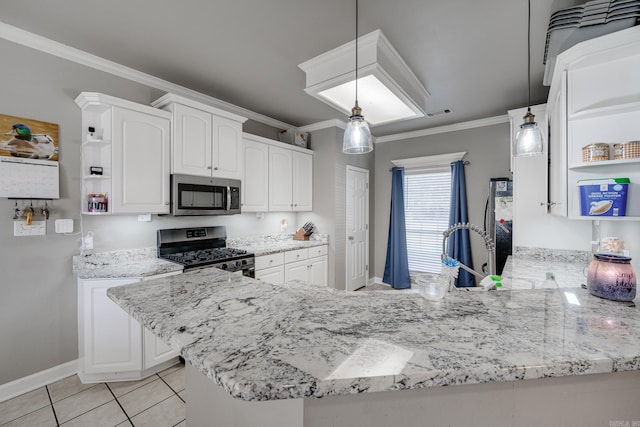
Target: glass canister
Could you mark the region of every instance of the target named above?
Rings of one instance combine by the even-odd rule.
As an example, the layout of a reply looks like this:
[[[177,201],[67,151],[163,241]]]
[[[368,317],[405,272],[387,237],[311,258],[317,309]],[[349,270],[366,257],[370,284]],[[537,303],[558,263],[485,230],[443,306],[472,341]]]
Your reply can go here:
[[[636,295],[636,277],[630,262],[632,258],[617,255],[605,254],[594,254],[594,258],[591,261],[588,267],[587,280],[587,287],[589,292],[593,295],[603,298],[616,301],[630,301],[634,299]]]

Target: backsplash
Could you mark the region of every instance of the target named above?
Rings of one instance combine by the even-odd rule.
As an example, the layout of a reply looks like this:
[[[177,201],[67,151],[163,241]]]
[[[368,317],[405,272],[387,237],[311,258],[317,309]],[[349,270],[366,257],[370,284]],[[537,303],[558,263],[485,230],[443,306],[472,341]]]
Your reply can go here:
[[[593,257],[591,251],[572,250],[528,247],[515,246],[513,256],[520,258],[525,258],[543,261],[578,263],[588,263]]]

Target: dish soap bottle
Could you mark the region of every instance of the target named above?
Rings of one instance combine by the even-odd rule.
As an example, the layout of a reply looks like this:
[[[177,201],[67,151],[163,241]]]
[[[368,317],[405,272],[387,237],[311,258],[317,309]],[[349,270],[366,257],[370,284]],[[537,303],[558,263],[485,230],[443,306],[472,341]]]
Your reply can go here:
[[[546,272],[546,277],[544,281],[538,286],[535,288],[540,289],[559,289],[559,287],[552,272]]]

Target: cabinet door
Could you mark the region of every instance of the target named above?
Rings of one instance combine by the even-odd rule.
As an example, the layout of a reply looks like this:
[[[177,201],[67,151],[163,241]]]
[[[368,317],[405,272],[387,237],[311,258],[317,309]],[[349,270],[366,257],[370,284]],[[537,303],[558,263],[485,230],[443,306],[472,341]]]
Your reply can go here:
[[[240,123],[223,117],[213,116],[213,146],[212,159],[213,169],[211,175],[215,177],[220,177],[234,179],[243,179],[243,169],[242,130],[242,124]]]
[[[144,369],[148,369],[153,367],[178,356],[178,352],[174,350],[167,344],[147,329],[143,327],[144,351]]]
[[[281,284],[285,282],[284,266],[279,266],[261,270],[256,270],[255,275],[256,279],[267,283],[276,284]]]
[[[176,173],[205,176],[210,176],[212,169],[212,114],[201,110],[179,104],[173,104],[174,123],[172,149],[172,173]]]
[[[109,195],[109,202],[113,213],[169,213],[170,129],[170,119],[119,107],[113,107],[113,140],[112,144],[113,194]]]
[[[81,369],[84,373],[108,373],[130,371],[140,371],[142,367],[142,329],[140,324],[106,296],[107,290],[112,287],[136,282],[140,279],[101,279],[99,280],[79,280],[79,295],[81,295],[80,337]]]
[[[269,146],[269,211],[291,211],[293,206],[292,199],[292,165],[293,153],[291,150]]]
[[[549,117],[550,122],[549,161],[549,213],[560,216],[566,217],[568,213],[567,198],[567,98],[567,74],[565,70],[562,75],[561,88],[558,92],[557,98],[553,102],[553,108],[551,117]]]
[[[309,154],[294,151],[292,161],[293,168],[292,183],[292,199],[294,211],[311,211],[313,199],[313,156]]]
[[[321,286],[328,286],[328,256],[323,256],[312,258],[308,260],[309,267],[309,271],[308,280],[310,284]]]
[[[308,281],[308,275],[309,265],[307,259],[302,261],[296,262],[288,264],[285,264],[285,282],[293,280]]]
[[[269,190],[269,145],[249,140],[244,140],[243,144],[244,158],[244,182],[241,190],[243,199],[242,208],[242,212],[266,212],[269,208],[268,200]]]

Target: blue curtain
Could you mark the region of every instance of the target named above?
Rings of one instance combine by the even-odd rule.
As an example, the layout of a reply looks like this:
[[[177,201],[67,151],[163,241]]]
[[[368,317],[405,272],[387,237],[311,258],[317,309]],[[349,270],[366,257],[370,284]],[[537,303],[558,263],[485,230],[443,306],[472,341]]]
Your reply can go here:
[[[406,236],[404,192],[404,168],[393,167],[392,170],[392,181],[391,204],[388,241],[387,248],[385,268],[382,282],[390,284],[393,288],[400,289],[405,289],[411,287],[408,263]]]
[[[468,214],[466,192],[466,185],[464,169],[464,164],[462,160],[452,163],[452,180],[451,203],[449,219],[449,224],[454,225],[458,223],[468,223]],[[448,255],[469,267],[473,269],[470,243],[469,230],[463,229],[455,232],[450,235],[447,243]],[[455,286],[460,287],[471,287],[475,286],[473,275],[460,268],[458,277],[455,281]]]

